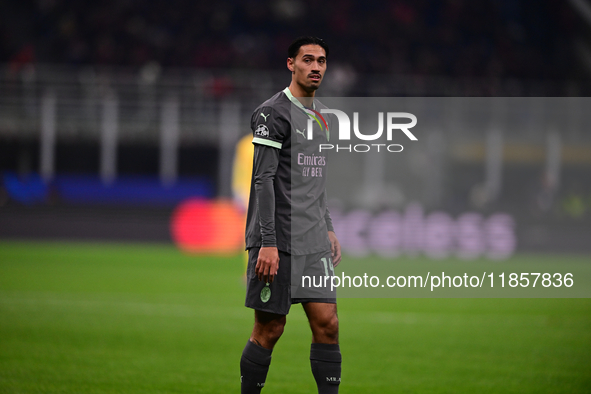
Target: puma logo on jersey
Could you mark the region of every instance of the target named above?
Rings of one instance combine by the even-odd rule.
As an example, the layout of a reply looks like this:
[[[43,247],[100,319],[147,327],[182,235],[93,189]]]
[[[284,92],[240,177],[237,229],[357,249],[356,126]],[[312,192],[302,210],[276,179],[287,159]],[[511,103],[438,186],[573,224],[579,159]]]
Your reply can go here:
[[[301,131],[296,128],[295,131],[303,136],[304,136],[305,139],[306,137],[305,133],[304,135],[305,129],[302,131]]]
[[[267,119],[267,118],[270,114],[265,115],[265,114],[261,112],[260,115],[261,116],[265,119],[265,123]]]

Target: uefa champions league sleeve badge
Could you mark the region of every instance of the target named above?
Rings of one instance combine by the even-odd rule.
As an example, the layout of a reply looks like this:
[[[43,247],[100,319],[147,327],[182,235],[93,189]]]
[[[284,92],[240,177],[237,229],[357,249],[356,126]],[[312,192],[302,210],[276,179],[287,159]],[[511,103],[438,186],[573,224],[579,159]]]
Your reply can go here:
[[[264,303],[268,302],[271,296],[270,284],[268,281],[265,286],[261,291],[260,294],[260,298],[263,303]]]

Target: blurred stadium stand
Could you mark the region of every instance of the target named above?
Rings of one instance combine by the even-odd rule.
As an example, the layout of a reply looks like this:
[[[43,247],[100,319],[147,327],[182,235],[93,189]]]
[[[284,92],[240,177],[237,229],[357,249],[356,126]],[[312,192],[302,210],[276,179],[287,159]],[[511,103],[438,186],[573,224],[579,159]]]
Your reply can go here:
[[[283,67],[289,42],[300,33],[311,33],[325,38],[331,46],[330,69],[321,92],[324,97],[581,97],[589,95],[591,62],[586,0],[508,1],[377,1],[373,2],[297,0],[230,2],[160,1],[108,1],[93,4],[68,0],[8,1],[0,5],[0,219],[0,238],[67,238],[170,241],[169,220],[175,206],[189,196],[204,199],[230,196],[230,173],[234,144],[247,130],[252,108],[288,84],[289,75]],[[527,127],[505,133],[500,142],[485,133],[467,129],[459,131],[442,152],[427,152],[413,156],[409,165],[426,174],[425,164],[439,153],[445,162],[440,175],[405,185],[405,198],[391,205],[400,210],[407,202],[418,201],[428,210],[443,209],[453,213],[501,209],[517,216],[521,249],[530,250],[590,251],[591,245],[582,239],[591,233],[591,140],[584,121],[586,99],[573,102],[571,123],[550,133],[543,127],[546,108],[542,100],[528,100]],[[499,144],[504,175],[493,199],[487,193],[487,170],[495,166],[488,153]],[[551,157],[557,157],[560,183],[548,179],[547,171]]]
[[[325,38],[331,45],[335,62],[344,63],[363,74],[415,74],[457,77],[560,79],[577,77],[572,42],[583,23],[569,2],[558,0],[523,0],[373,1],[369,2],[328,0],[226,1],[157,0],[148,2],[137,0],[113,0],[91,3],[69,0],[3,1],[0,55],[14,66],[32,61],[53,64],[141,66],[152,61],[164,67],[255,69],[277,68],[284,63],[286,48],[294,37],[306,32]]]

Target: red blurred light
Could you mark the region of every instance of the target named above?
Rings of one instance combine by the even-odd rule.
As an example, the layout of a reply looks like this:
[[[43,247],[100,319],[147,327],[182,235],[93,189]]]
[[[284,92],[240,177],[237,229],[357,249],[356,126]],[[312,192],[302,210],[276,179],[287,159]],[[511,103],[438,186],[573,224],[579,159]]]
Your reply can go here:
[[[171,216],[171,236],[176,245],[182,250],[193,253],[220,253],[224,254],[233,253],[243,248],[245,218],[243,213],[230,201],[213,201],[194,199],[190,199],[179,204]]]

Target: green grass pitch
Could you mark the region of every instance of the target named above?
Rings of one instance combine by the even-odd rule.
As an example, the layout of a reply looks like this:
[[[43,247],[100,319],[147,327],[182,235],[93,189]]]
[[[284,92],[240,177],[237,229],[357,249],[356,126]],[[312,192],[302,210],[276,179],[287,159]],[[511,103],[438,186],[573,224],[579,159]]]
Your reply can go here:
[[[184,255],[172,246],[163,245],[9,242],[0,242],[0,393],[239,393],[239,357],[252,327],[253,312],[243,307],[242,257],[209,257]],[[339,303],[343,365],[342,393],[591,393],[591,299],[341,299]],[[315,393],[315,386],[308,360],[311,335],[301,307],[295,306],[289,316],[285,334],[276,347],[264,393]]]

